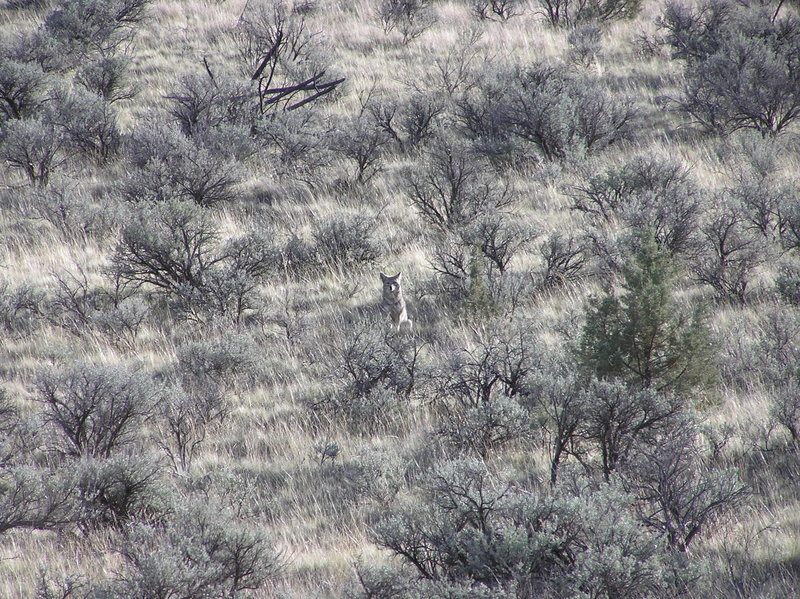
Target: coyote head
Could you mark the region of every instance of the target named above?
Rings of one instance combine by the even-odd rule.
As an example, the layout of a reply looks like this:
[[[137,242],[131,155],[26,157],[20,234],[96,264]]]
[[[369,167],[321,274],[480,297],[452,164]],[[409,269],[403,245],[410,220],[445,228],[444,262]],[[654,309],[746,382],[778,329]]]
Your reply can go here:
[[[396,298],[400,293],[400,283],[402,272],[394,276],[388,276],[381,272],[380,276],[383,283],[383,293],[385,297],[389,297]]]

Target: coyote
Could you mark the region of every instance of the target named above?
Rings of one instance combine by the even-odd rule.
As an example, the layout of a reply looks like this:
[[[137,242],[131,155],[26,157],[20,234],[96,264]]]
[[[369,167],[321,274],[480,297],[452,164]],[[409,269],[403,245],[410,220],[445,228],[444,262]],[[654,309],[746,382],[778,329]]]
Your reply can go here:
[[[380,276],[383,283],[383,287],[381,303],[381,309],[389,314],[396,329],[410,331],[413,325],[413,321],[408,318],[406,307],[406,303],[403,297],[402,290],[400,284],[401,272],[394,276],[387,276],[381,272]]]

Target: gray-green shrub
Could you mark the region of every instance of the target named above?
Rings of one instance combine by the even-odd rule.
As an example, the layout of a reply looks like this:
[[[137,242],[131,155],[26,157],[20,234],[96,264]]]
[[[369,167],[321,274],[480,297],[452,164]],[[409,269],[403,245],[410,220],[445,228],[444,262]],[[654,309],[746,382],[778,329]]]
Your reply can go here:
[[[159,202],[174,198],[191,200],[202,206],[210,206],[234,200],[238,194],[238,186],[244,176],[242,168],[227,151],[218,156],[202,145],[202,139],[189,138],[177,129],[167,126],[153,127],[141,129],[127,144],[127,153],[136,168],[121,186],[122,195],[132,202]]]
[[[563,160],[595,152],[629,137],[636,112],[630,101],[613,97],[601,82],[586,75],[568,72],[565,67],[539,63],[529,67],[505,67],[498,74],[461,101],[462,116],[471,138],[481,143],[507,145],[508,133],[533,148],[544,161]],[[493,106],[492,110],[475,109],[481,104]]]
[[[0,326],[8,333],[30,333],[43,323],[45,310],[45,291],[30,284],[23,284],[13,288],[7,281],[0,281]]]
[[[150,457],[120,453],[104,459],[85,458],[68,465],[76,470],[76,511],[79,515],[78,526],[85,531],[103,527],[123,527],[129,522],[156,517],[167,509],[164,494],[165,485],[159,464]]]
[[[593,176],[573,191],[573,209],[589,214],[602,227],[621,221],[636,236],[637,231],[651,229],[659,245],[674,254],[686,254],[691,256],[697,245],[696,236],[703,208],[701,190],[688,169],[678,161],[657,156],[638,156],[620,165],[607,168],[603,173]]]
[[[44,19],[43,30],[57,42],[60,52],[76,64],[87,56],[100,55],[111,55],[133,38],[137,26],[146,15],[146,10],[151,0],[66,0]]]
[[[633,497],[614,485],[593,486],[584,482],[571,489],[563,485],[552,492],[518,487],[506,475],[496,474],[477,460],[459,460],[436,464],[414,498],[391,509],[373,530],[375,543],[390,550],[408,570],[409,578],[384,571],[384,582],[400,597],[425,596],[425,590],[438,589],[442,596],[492,597],[492,591],[509,594],[524,588],[524,596],[556,597],[585,595],[597,597],[654,598],[675,583],[667,566],[670,558],[661,551],[655,536],[639,525],[632,507]],[[375,589],[378,581],[369,576],[369,585]]]
[[[88,91],[97,95],[110,104],[121,101],[131,99],[136,96],[139,90],[139,86],[133,82],[129,69],[130,57],[105,56],[81,66],[75,75],[75,81]]]
[[[209,385],[227,387],[255,382],[263,372],[263,352],[254,338],[250,334],[227,331],[216,338],[192,341],[180,347],[177,352],[179,372],[190,381],[194,381],[200,389]],[[211,395],[206,398],[211,402],[215,396]]]
[[[72,525],[77,518],[73,499],[75,483],[71,477],[60,473],[27,465],[11,465],[3,468],[0,472],[0,534],[19,527],[37,530],[58,530]]]
[[[0,116],[2,120],[31,118],[41,108],[46,99],[49,80],[47,76],[38,65],[26,62],[15,60],[10,56],[3,56],[0,66]]]
[[[118,127],[116,111],[106,100],[92,92],[77,87],[67,92],[55,91],[48,104],[48,120],[60,130],[64,137],[66,148],[100,163],[110,159],[116,155],[121,145],[121,134]]]
[[[119,551],[124,559],[120,579],[113,587],[116,596],[128,599],[162,599],[166,597],[205,597],[209,599],[232,599],[247,596],[248,591],[259,589],[282,571],[283,560],[271,541],[256,523],[238,519],[230,510],[189,499],[176,507],[174,512],[162,523],[132,523]]]
[[[668,4],[659,24],[666,32],[666,42],[673,48],[673,57],[684,60],[687,82],[681,105],[682,110],[705,129],[722,134],[741,129],[754,129],[766,137],[780,134],[800,116],[800,83],[798,72],[798,49],[800,45],[797,17],[791,13],[781,14],[760,4],[744,5],[722,0],[695,7],[674,3]]]

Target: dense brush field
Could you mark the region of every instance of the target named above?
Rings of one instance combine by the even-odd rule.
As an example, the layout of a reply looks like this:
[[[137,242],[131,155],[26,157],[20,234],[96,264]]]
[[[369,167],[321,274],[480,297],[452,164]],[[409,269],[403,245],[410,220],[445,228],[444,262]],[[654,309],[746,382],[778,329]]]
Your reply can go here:
[[[480,599],[786,598],[800,595],[800,22],[795,0],[4,0],[0,10],[0,596],[45,599],[423,598]],[[398,274],[412,327],[395,328],[381,305],[381,274]]]

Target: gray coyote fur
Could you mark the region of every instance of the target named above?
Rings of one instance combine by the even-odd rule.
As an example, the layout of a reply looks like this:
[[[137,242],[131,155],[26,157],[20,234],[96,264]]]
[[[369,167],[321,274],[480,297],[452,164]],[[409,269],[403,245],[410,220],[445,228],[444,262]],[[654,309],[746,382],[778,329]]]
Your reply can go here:
[[[404,300],[400,283],[402,273],[392,276],[387,276],[381,272],[380,276],[383,283],[383,287],[381,303],[381,309],[389,314],[396,329],[409,331],[413,325],[413,321],[408,318],[405,299]]]

